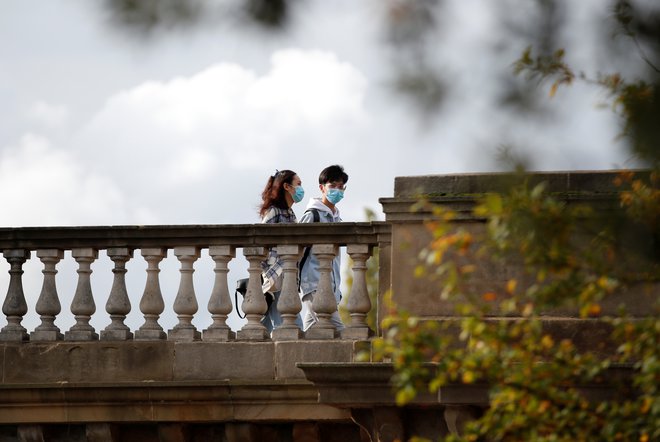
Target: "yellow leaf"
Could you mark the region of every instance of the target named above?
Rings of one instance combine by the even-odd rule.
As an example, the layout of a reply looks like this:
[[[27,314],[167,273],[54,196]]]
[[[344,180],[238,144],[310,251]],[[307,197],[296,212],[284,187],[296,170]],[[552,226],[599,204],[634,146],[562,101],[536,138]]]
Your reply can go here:
[[[554,97],[557,91],[558,87],[558,82],[555,82],[551,87],[549,94],[549,97],[552,98]]]
[[[542,400],[539,405],[538,410],[540,413],[544,413],[550,406],[550,402],[546,400]]]
[[[544,335],[541,341],[541,345],[545,348],[549,349],[550,347],[551,349],[554,344],[554,342],[551,336],[547,335]]]
[[[601,308],[599,304],[591,304],[588,309],[588,311],[589,315],[594,316],[598,316],[601,312]]]
[[[507,293],[512,294],[514,293],[517,286],[517,280],[515,279],[511,279],[507,281],[506,288]]]

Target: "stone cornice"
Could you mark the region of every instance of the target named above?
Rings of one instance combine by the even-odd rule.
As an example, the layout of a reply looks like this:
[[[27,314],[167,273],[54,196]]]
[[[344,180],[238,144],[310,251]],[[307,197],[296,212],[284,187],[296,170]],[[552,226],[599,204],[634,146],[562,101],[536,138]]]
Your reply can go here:
[[[389,242],[390,228],[389,223],[379,222],[363,222],[358,223],[289,224],[184,225],[120,226],[54,227],[36,227],[0,228],[0,250],[11,249],[30,249],[94,247],[101,249],[112,247],[126,247],[133,248],[158,247],[228,245],[239,247],[250,246],[270,246],[282,244],[295,244],[306,245],[323,243],[344,244],[368,244],[375,245],[381,242]]]

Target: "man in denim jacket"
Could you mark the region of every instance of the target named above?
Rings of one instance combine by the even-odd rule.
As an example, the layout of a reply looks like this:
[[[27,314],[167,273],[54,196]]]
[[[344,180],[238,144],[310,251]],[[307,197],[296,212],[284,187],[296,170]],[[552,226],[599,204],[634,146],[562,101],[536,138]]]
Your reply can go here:
[[[305,212],[299,222],[304,223],[315,222],[315,216],[321,222],[341,222],[339,211],[336,206],[343,197],[348,176],[340,165],[333,165],[324,169],[319,176],[319,187],[323,196],[319,198],[314,198],[310,200]],[[318,259],[310,252],[303,263],[300,273],[300,294],[303,304],[308,308],[304,320],[304,332],[319,320],[312,307],[312,301],[319,282],[319,266]],[[340,285],[341,281],[340,270],[340,258],[339,253],[334,259],[332,264],[331,283],[337,304],[341,299]],[[342,330],[344,326],[336,310],[331,317],[331,321],[337,330]]]

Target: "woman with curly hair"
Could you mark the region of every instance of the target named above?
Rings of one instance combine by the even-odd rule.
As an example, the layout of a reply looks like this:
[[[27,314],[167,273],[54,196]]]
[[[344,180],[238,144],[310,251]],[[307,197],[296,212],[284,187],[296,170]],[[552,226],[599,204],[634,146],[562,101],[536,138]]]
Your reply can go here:
[[[281,170],[270,176],[262,193],[262,201],[259,208],[262,223],[297,223],[296,215],[292,209],[293,204],[302,201],[304,193],[299,176],[291,170]],[[282,264],[275,249],[270,249],[268,257],[262,264],[262,277],[263,281],[262,290],[266,298],[268,308],[261,322],[270,333],[283,322],[282,318],[277,308],[283,277]],[[302,330],[302,322],[299,314],[295,322]]]

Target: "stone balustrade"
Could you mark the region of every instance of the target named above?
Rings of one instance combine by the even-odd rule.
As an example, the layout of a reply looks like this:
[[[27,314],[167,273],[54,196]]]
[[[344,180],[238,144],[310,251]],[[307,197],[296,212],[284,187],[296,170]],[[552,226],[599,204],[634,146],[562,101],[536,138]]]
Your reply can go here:
[[[0,342],[92,341],[96,340],[119,341],[231,341],[298,340],[307,337],[295,326],[295,319],[302,307],[298,293],[297,262],[305,247],[310,247],[320,260],[320,284],[313,304],[320,321],[309,330],[309,339],[365,339],[373,335],[365,320],[371,306],[365,278],[366,263],[375,247],[379,247],[384,260],[389,260],[382,252],[389,249],[390,232],[388,223],[357,223],[282,225],[231,225],[26,228],[0,228],[0,250],[10,267],[7,293],[2,307],[7,323],[0,331]],[[283,283],[278,306],[285,323],[270,336],[260,321],[267,308],[261,289],[261,265],[270,247],[276,247],[284,263]],[[347,307],[352,320],[340,334],[328,318],[336,309],[331,287],[330,263],[343,245],[352,260],[353,281]],[[248,263],[249,284],[241,306],[248,322],[237,332],[232,331],[226,321],[233,308],[229,286],[229,265],[240,249]],[[77,265],[77,286],[69,309],[76,322],[67,330],[60,330],[55,322],[62,309],[55,281],[58,264],[64,257],[64,252],[69,250]],[[199,309],[193,276],[195,264],[204,248],[214,263],[214,279],[207,307],[212,319],[209,326],[199,331],[192,322]],[[135,330],[130,330],[125,321],[132,308],[126,284],[127,262],[138,257],[137,250],[147,264],[146,280],[139,303],[143,324]],[[166,305],[160,285],[160,264],[171,248],[179,263],[179,287],[172,305]],[[42,263],[42,288],[35,306],[28,306],[23,286],[24,264],[35,255]],[[114,264],[112,286],[109,294],[95,293],[91,266],[98,258],[101,249]],[[90,321],[102,300],[110,322],[103,330],[95,330]],[[166,308],[171,308],[179,322],[166,332],[159,321]],[[29,309],[34,309],[42,322],[29,332],[21,323]]]
[[[432,238],[424,223],[432,215],[426,210],[410,211],[420,196],[458,213],[452,223],[478,235],[486,226],[472,211],[479,194],[505,190],[513,178],[499,173],[396,178],[394,197],[380,199],[387,222],[285,225],[151,226],[43,228],[0,228],[0,290],[7,288],[0,323],[0,440],[128,440],[325,441],[406,440],[414,434],[433,440],[460,431],[461,426],[488,407],[488,386],[458,383],[442,387],[437,394],[422,393],[408,407],[397,407],[391,383],[392,364],[361,360],[372,350],[366,314],[375,307],[378,321],[388,313],[385,301],[372,306],[366,284],[366,264],[378,246],[379,268],[379,301],[388,292],[398,307],[425,321],[453,321],[459,316],[452,301],[443,299],[437,280],[413,276],[420,252]],[[567,204],[586,203],[602,211],[618,205],[618,189],[612,183],[617,171],[541,173],[530,175],[530,183],[547,182],[549,190]],[[313,305],[320,321],[304,335],[294,324],[301,305],[297,292],[297,260],[308,245],[318,257],[323,276]],[[269,336],[259,320],[267,307],[260,289],[260,264],[270,247],[276,247],[282,260],[284,277],[278,308],[285,322]],[[557,309],[544,316],[545,326],[558,337],[569,336],[578,348],[596,348],[610,335],[597,319],[582,320],[572,309]],[[329,284],[329,263],[341,247],[352,259],[352,286],[345,304],[352,319],[339,334],[328,319],[336,307]],[[646,317],[658,293],[658,283],[649,289],[633,287],[617,294],[609,304],[603,303],[603,314],[613,314],[623,303],[632,317]],[[474,288],[476,294],[502,287],[520,269],[475,261]],[[248,289],[241,306],[248,323],[236,327],[229,282],[249,276]],[[629,370],[609,370],[610,384],[584,386],[594,400],[613,395]],[[96,312],[97,305],[104,305],[106,313]],[[236,270],[238,263],[248,270]]]

